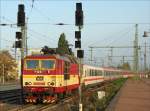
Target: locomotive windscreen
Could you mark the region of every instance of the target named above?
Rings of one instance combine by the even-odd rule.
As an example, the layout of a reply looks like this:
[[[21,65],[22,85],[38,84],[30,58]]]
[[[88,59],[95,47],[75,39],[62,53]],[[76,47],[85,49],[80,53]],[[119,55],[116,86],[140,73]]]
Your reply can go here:
[[[54,67],[54,60],[41,60],[41,67],[44,69],[53,69]]]
[[[55,60],[33,60],[29,59],[31,60],[26,60],[26,68],[29,69],[42,69],[40,70],[44,69],[42,70],[49,69],[54,69],[55,67]]]
[[[26,60],[27,68],[28,69],[34,69],[39,68],[39,60]]]

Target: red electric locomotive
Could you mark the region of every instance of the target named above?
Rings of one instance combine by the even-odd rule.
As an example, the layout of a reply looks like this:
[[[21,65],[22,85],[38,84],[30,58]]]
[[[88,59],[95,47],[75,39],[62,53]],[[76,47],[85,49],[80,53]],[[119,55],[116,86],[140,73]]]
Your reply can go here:
[[[48,55],[32,55],[25,57],[24,61],[23,70],[23,91],[27,93],[28,94],[24,97],[26,102],[30,102],[37,103],[35,102],[40,101],[43,103],[51,103],[56,101],[58,97],[65,95],[67,93],[72,92],[77,90],[79,85],[79,78],[78,65],[75,60],[68,56],[61,56],[56,54]]]

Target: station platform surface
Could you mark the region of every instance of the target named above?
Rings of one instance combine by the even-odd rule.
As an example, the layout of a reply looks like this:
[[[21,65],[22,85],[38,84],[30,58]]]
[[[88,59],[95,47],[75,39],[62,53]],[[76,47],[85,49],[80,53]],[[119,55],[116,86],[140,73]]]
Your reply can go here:
[[[150,111],[150,79],[135,79],[131,78],[133,79],[128,79],[126,82],[114,98],[110,103],[107,109],[105,110],[108,111]]]
[[[0,91],[5,91],[10,90],[21,89],[21,88],[20,84],[9,84],[5,85],[0,85]]]

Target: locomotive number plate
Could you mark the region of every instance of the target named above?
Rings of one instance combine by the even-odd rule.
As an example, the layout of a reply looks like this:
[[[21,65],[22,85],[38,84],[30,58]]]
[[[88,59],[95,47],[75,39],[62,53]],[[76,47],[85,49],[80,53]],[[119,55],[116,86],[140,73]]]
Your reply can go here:
[[[42,76],[37,76],[36,79],[36,81],[43,81],[44,79],[44,77]]]

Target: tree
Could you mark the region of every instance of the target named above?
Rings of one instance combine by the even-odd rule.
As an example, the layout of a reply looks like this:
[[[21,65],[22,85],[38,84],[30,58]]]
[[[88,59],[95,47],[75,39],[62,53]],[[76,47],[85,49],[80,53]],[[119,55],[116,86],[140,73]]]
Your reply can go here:
[[[65,37],[65,34],[63,32],[60,36],[58,43],[57,53],[62,54],[60,55],[69,54],[69,46],[68,42]]]
[[[127,70],[131,70],[131,67],[129,63],[127,62],[121,65],[118,65],[118,68]]]
[[[14,79],[18,78],[17,77],[17,65],[15,61],[15,60],[8,51],[0,51],[0,77],[3,77],[3,73],[5,76],[4,75],[5,79],[5,80]]]
[[[130,64],[127,62],[122,65],[123,69],[130,70],[131,70]]]

